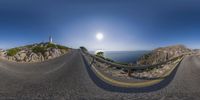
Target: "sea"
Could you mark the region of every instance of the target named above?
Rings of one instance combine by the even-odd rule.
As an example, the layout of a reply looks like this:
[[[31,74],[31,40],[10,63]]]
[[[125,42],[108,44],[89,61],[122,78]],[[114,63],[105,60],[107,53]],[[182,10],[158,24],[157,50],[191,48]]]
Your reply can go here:
[[[152,51],[142,50],[140,51],[104,51],[104,57],[109,58],[117,62],[126,63],[136,63],[137,60],[145,54],[147,54],[151,52]],[[94,52],[94,51],[92,52],[90,52],[94,54]]]

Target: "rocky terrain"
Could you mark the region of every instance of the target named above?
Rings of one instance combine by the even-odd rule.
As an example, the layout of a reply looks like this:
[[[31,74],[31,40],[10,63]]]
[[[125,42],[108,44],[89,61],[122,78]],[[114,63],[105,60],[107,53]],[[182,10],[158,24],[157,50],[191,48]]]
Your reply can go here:
[[[175,57],[185,54],[192,52],[193,51],[189,49],[182,45],[173,45],[175,46],[171,46],[158,48],[152,51],[152,52],[141,57],[137,62],[138,65],[150,65],[155,64],[166,61],[174,57]]]
[[[40,43],[38,44],[34,44],[20,47],[8,49],[9,50],[4,50],[0,49],[0,58],[10,60],[8,61],[23,62],[39,62],[43,61],[57,57],[58,57],[65,54],[69,52],[71,50],[67,47],[51,43]]]
[[[178,63],[179,60],[175,60],[177,61],[170,62],[166,64],[161,65],[158,67],[153,69],[143,70],[136,70],[132,71],[131,76],[128,76],[127,71],[111,66],[105,63],[103,63],[96,61],[92,64],[95,66],[96,66],[96,68],[105,74],[109,75],[113,77],[116,77],[120,79],[127,79],[129,80],[137,78],[142,79],[151,79],[160,78],[164,77],[164,73],[165,74],[171,70],[173,68],[175,68]]]
[[[114,66],[111,66],[108,64],[97,61],[97,60],[93,62],[93,65],[104,73],[105,73],[114,77],[116,77],[124,79],[140,78],[156,78],[163,77],[163,75],[172,69],[178,64],[181,59],[178,59],[174,60],[156,67],[152,69],[140,70],[133,70],[131,74],[131,77],[129,77],[126,70],[123,70],[123,68],[118,68]],[[176,45],[174,46],[170,46],[166,47],[158,48],[152,51],[152,52],[141,57],[137,62],[138,65],[150,65],[157,64],[162,62],[167,61],[178,56],[186,54],[193,52],[193,50],[191,50],[182,45]],[[90,57],[88,57],[89,61],[92,61],[92,58]]]
[[[200,55],[200,49],[194,49],[193,52],[199,55]]]

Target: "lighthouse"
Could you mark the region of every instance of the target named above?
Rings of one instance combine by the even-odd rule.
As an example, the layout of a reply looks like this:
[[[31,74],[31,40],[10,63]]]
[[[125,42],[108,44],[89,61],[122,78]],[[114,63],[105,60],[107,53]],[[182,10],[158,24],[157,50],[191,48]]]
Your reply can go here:
[[[49,36],[49,43],[53,43],[53,40],[51,36]]]

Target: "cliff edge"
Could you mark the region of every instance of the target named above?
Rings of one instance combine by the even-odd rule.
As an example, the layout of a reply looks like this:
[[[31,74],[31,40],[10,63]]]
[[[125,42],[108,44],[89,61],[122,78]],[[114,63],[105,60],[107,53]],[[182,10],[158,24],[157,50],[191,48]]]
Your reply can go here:
[[[152,52],[141,57],[137,62],[138,65],[150,65],[155,64],[166,61],[174,57],[175,57],[191,52],[191,50],[187,48],[183,45],[173,45],[175,46],[161,47],[156,49],[152,51]]]

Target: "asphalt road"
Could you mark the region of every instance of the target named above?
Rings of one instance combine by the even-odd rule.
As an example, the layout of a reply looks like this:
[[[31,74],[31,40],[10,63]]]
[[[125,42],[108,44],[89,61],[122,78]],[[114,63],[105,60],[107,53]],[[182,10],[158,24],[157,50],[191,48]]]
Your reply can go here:
[[[25,64],[16,63],[0,60],[0,100],[7,99],[29,100],[34,99],[39,99],[43,100],[45,99],[52,100],[50,99],[59,100],[89,100],[111,100],[113,99],[118,100],[135,100],[139,99],[146,100],[199,100],[200,96],[200,57],[196,56],[189,56],[185,57],[178,67],[174,71],[171,75],[162,82],[154,86],[142,88],[120,88],[108,85],[96,77],[89,67],[88,63],[84,59],[79,50],[73,50],[72,52],[61,57],[41,63]]]

